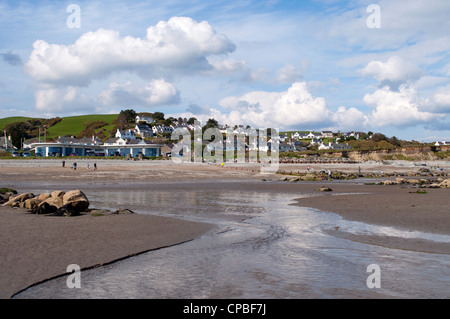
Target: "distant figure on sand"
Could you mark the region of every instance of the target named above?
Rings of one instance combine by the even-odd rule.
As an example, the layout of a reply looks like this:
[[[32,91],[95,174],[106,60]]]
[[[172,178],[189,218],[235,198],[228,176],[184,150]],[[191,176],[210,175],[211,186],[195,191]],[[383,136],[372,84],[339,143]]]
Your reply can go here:
[[[328,170],[328,179],[331,180],[332,180],[332,174],[331,170]]]
[[[94,171],[98,170],[97,169],[97,165],[98,164],[94,163]]]
[[[73,164],[73,170],[76,170],[77,166],[77,164],[75,161]]]
[[[65,160],[63,160],[62,162],[62,166],[64,169],[65,165]]]
[[[88,162],[87,165],[87,170],[89,170],[90,166]]]

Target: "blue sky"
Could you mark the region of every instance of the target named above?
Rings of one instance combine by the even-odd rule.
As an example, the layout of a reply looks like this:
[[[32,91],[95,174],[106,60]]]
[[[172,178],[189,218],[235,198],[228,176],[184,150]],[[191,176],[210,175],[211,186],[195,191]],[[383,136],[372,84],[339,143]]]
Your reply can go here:
[[[51,117],[98,113],[117,113],[123,109],[132,108],[138,111],[161,111],[169,116],[196,117],[204,121],[213,117],[223,124],[241,124],[256,127],[275,127],[281,130],[355,130],[379,132],[404,139],[423,141],[450,140],[450,7],[450,2],[445,0],[353,1],[318,0],[314,1],[180,1],[114,1],[0,1],[0,117],[19,116]],[[66,10],[70,4],[77,4],[79,12]],[[79,26],[71,28],[69,22],[79,22]],[[380,11],[368,10],[372,4]],[[372,27],[371,22],[380,22]]]

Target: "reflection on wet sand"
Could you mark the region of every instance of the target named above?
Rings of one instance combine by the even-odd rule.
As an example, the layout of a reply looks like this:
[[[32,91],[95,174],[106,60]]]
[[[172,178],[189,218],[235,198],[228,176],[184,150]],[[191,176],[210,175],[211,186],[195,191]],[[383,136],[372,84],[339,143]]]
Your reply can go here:
[[[86,191],[94,206],[100,208],[112,208],[125,206],[143,214],[157,214],[213,223],[218,226],[215,230],[192,242],[148,253],[105,267],[84,272],[82,279],[83,290],[67,290],[64,278],[53,280],[24,291],[16,298],[256,298],[450,298],[450,256],[445,254],[435,254],[385,247],[343,236],[337,236],[332,232],[339,230],[352,235],[407,236],[401,231],[347,221],[334,214],[290,205],[299,194],[223,188],[204,183],[200,184],[164,184],[137,189],[119,190],[109,189]],[[377,264],[381,267],[382,285],[380,289],[369,289],[366,284],[367,274],[366,269],[369,264]],[[446,245],[450,242],[448,236],[437,236],[411,233],[412,240],[436,240]]]

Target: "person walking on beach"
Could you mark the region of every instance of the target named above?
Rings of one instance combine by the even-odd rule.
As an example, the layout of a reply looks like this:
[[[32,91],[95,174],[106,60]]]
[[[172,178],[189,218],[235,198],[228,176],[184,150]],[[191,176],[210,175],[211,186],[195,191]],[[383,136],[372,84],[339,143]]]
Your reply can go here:
[[[94,163],[94,171],[98,170],[97,169],[97,165],[98,164]]]
[[[65,160],[63,160],[62,162],[62,166],[64,169],[65,165]]]
[[[88,162],[87,165],[87,170],[89,170],[90,166]]]
[[[328,180],[330,180],[331,182],[332,178],[332,174],[331,170],[328,170]]]
[[[73,164],[73,170],[76,170],[77,166],[77,164],[75,161]]]

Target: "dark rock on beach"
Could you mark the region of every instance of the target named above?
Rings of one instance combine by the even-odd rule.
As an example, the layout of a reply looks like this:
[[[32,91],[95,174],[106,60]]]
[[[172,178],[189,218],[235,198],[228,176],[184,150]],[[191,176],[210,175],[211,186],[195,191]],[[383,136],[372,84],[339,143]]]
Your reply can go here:
[[[20,208],[29,209],[31,213],[35,214],[44,215],[52,214],[56,216],[76,216],[88,210],[90,204],[85,194],[79,190],[73,190],[68,192],[60,191],[55,191],[50,194],[46,193],[36,196],[32,193],[25,193],[18,195],[13,192],[5,192],[1,195],[0,199],[3,206],[19,207]]]
[[[331,188],[323,186],[323,187],[316,189],[316,191],[327,192],[331,192],[332,190]]]

